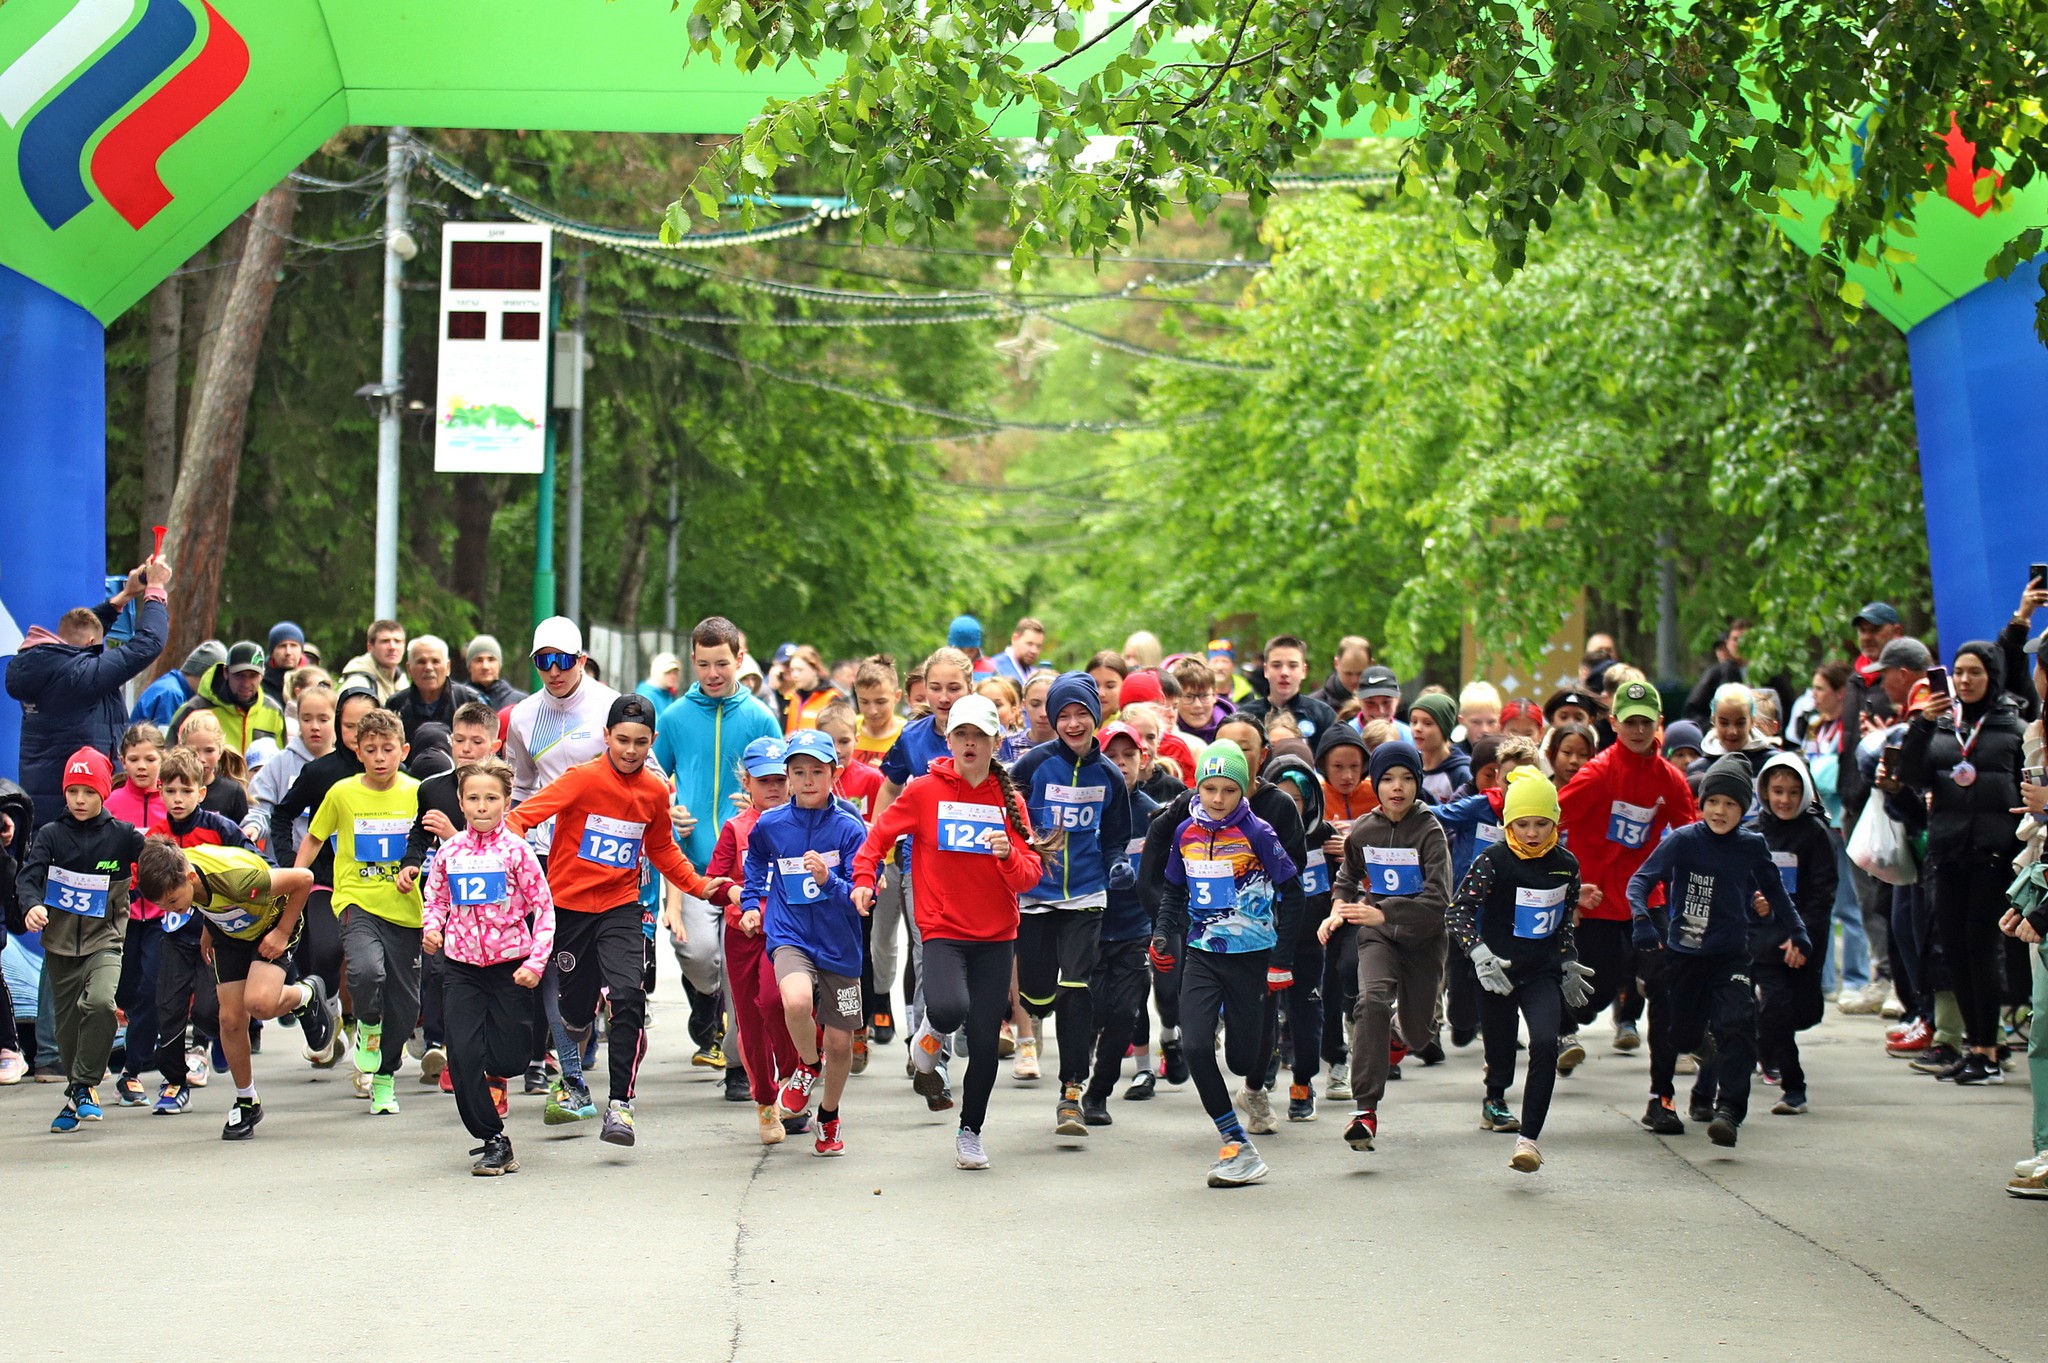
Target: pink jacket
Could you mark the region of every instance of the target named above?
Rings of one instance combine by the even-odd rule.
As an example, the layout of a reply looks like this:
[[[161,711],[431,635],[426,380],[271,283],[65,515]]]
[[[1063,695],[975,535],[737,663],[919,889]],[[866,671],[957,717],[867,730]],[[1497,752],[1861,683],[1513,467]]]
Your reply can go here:
[[[153,823],[168,817],[161,794],[157,789],[144,793],[131,784],[125,783],[114,788],[105,802],[106,809],[116,818],[147,832]],[[131,894],[129,916],[131,920],[150,921],[162,917],[162,909],[153,902]]]
[[[524,839],[503,825],[483,836],[467,829],[441,846],[434,857],[425,884],[422,930],[442,932],[446,959],[474,966],[488,966],[516,960],[537,973],[543,969],[551,952],[554,933],[554,909],[546,878],[533,852]]]

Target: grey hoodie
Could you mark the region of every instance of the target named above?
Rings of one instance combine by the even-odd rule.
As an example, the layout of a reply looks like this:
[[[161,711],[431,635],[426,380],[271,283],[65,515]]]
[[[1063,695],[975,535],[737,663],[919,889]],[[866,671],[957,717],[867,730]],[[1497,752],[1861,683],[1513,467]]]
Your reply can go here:
[[[1404,945],[1441,937],[1446,931],[1445,915],[1452,895],[1449,841],[1434,814],[1418,803],[1397,824],[1377,809],[1357,820],[1345,840],[1342,866],[1335,877],[1334,894],[1336,902],[1369,902],[1380,908],[1388,919],[1383,927],[1364,929]],[[1420,872],[1420,890],[1411,894],[1389,894],[1373,889],[1381,874],[1405,878],[1400,866],[1368,865],[1368,849],[1413,852]]]

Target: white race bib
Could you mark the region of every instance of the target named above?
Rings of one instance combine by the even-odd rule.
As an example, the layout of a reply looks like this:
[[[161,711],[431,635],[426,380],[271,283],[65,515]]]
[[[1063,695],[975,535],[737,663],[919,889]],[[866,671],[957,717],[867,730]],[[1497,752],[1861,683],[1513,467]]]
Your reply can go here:
[[[620,820],[602,816],[592,815],[587,817],[578,855],[583,859],[616,869],[630,869],[638,866],[646,823]]]
[[[54,865],[47,868],[45,905],[77,916],[99,919],[107,917],[111,877],[104,873],[80,873]]]
[[[1237,888],[1234,868],[1231,862],[1184,858],[1184,864],[1190,907],[1203,910],[1213,915],[1233,910],[1237,907]]]
[[[1561,926],[1566,912],[1564,901],[1567,886],[1561,884],[1551,888],[1517,888],[1516,893],[1514,936],[1536,940],[1546,939],[1555,934]]]
[[[1367,846],[1362,849],[1366,866],[1368,887],[1377,894],[1395,896],[1413,896],[1422,892],[1424,881],[1419,862],[1419,849]]]
[[[999,806],[989,804],[943,801],[938,806],[937,822],[939,846],[943,850],[961,853],[994,855],[988,841],[1003,827],[1003,812]]]
[[[823,900],[825,890],[806,867],[804,857],[780,857],[775,864],[783,882],[786,900],[798,903],[814,903]],[[838,851],[825,851],[818,854],[828,868],[836,867],[841,863]]]
[[[404,818],[358,817],[352,820],[352,853],[354,861],[364,864],[394,863],[403,858],[412,822]]]

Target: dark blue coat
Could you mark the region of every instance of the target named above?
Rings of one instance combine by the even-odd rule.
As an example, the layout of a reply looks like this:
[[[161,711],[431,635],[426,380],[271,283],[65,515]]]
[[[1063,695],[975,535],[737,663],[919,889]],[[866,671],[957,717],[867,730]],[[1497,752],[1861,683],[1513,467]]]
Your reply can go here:
[[[146,670],[161,653],[167,638],[167,608],[161,601],[142,600],[138,608],[132,638],[117,647],[72,645],[44,634],[45,641],[25,645],[7,664],[5,691],[23,707],[19,760],[20,783],[34,801],[37,825],[66,816],[61,779],[66,759],[81,747],[96,748],[119,765],[118,743],[129,717],[122,690],[127,681]],[[107,627],[120,613],[109,601],[92,608]]]

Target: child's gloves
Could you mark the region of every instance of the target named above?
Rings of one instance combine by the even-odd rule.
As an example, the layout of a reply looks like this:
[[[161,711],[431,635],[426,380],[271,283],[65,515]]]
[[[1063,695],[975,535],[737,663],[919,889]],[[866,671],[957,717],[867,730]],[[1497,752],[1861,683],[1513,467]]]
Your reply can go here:
[[[1137,879],[1136,874],[1127,858],[1119,858],[1111,865],[1107,879],[1108,888],[1118,891],[1127,890],[1135,886]]]
[[[1294,982],[1294,974],[1291,968],[1285,968],[1269,966],[1266,973],[1266,987],[1268,993],[1279,993],[1291,988]]]
[[[1562,996],[1567,1005],[1575,1009],[1585,1006],[1589,1002],[1593,992],[1594,971],[1573,958],[1566,958],[1563,963]]]
[[[1513,988],[1500,959],[1484,942],[1474,946],[1469,954],[1480,985],[1488,991],[1500,995],[1509,995]]]
[[[1639,951],[1656,950],[1662,945],[1655,924],[1646,916],[1633,918],[1631,938],[1632,944]]]
[[[1163,935],[1155,935],[1148,946],[1148,960],[1155,971],[1164,974],[1170,974],[1175,968],[1177,960],[1171,941]]]

